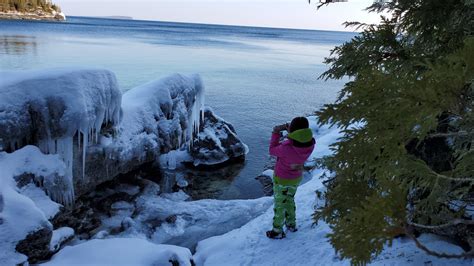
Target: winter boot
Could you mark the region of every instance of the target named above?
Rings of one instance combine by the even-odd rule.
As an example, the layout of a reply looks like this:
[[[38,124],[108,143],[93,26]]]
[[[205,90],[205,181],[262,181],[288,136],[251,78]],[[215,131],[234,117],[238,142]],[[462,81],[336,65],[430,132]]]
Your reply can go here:
[[[283,231],[281,232],[277,232],[273,230],[269,230],[271,231],[267,231],[266,234],[267,237],[273,239],[281,239],[286,237],[285,233]]]
[[[297,226],[291,225],[286,225],[287,230],[291,232],[296,232],[299,230],[295,227]]]

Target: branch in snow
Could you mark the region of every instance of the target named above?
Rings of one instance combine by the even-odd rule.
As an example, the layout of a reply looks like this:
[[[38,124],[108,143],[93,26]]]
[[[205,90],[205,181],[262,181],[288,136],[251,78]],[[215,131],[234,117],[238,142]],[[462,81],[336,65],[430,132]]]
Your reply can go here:
[[[466,258],[464,259],[470,258],[474,258],[474,250],[473,250],[459,254],[449,254],[441,252],[434,251],[430,249],[418,240],[418,239],[412,232],[413,230],[406,226],[405,231],[406,235],[408,236],[415,242],[416,246],[424,251],[428,254],[439,258],[446,258],[450,259],[457,258]]]

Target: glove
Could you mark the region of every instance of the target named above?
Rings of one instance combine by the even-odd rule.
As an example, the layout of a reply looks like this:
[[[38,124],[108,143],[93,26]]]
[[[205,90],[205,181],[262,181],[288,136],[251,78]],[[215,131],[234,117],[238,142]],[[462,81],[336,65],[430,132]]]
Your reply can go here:
[[[273,128],[273,133],[280,133],[282,131],[287,130],[288,126],[288,124],[286,123],[284,124],[278,125]]]

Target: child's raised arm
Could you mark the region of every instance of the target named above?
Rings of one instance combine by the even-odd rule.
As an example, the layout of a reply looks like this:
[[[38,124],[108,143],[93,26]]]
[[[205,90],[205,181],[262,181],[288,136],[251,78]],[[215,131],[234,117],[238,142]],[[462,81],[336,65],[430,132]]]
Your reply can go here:
[[[280,144],[280,132],[287,129],[288,125],[287,124],[283,124],[283,125],[274,126],[270,142],[269,153],[270,155],[278,157],[283,157],[285,153],[283,148]]]

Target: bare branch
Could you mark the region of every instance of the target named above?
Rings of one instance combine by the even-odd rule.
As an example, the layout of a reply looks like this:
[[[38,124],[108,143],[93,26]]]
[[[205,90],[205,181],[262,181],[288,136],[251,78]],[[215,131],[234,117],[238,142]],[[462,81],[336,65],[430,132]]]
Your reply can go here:
[[[436,173],[437,172],[432,171],[432,172],[436,177],[447,180],[459,182],[474,182],[474,178],[472,177],[461,178],[457,178],[451,177]]]
[[[455,137],[464,136],[473,135],[474,133],[474,132],[470,131],[472,132],[462,131],[458,131],[460,132],[456,132],[440,133],[435,133],[427,135],[427,138],[445,137]]]
[[[439,258],[449,258],[447,259],[454,258],[473,258],[474,256],[474,249],[468,252],[466,252],[459,254],[451,254],[443,253],[431,250],[417,239],[409,228],[405,228],[405,231],[407,235],[408,236],[415,242],[416,246],[424,251],[428,254]]]
[[[409,222],[408,223],[413,226],[419,228],[428,229],[432,230],[433,229],[441,229],[452,226],[461,224],[470,225],[474,225],[474,220],[456,219],[455,219],[450,222],[445,224],[437,225],[425,225]]]

